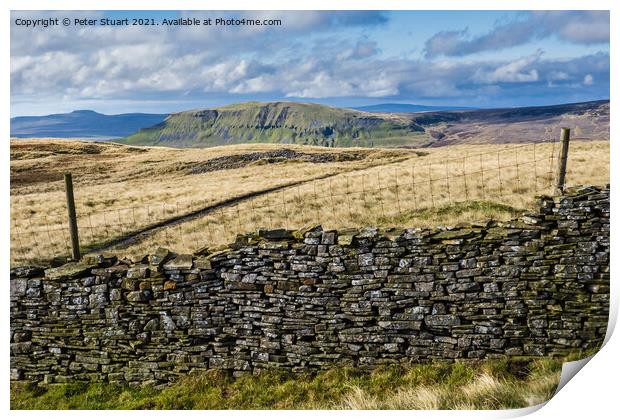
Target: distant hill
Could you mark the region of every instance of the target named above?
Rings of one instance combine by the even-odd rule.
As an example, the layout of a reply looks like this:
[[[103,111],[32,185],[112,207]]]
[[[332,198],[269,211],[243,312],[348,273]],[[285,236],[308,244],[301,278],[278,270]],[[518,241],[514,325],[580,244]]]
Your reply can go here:
[[[281,143],[347,147],[351,146],[370,147],[430,147],[465,143],[469,144],[537,142],[558,138],[560,128],[566,126],[572,129],[571,138],[609,140],[609,100],[531,107],[491,109],[441,110],[418,112],[366,112],[352,109],[336,108],[318,104],[290,102],[248,102],[209,109],[193,110],[170,114],[133,114],[105,115],[90,111],[78,111],[41,117],[18,117],[11,119],[11,136],[23,137],[113,138],[122,143],[138,145],[155,145],[175,147],[201,147],[245,143]]]
[[[142,129],[120,141],[128,144],[197,147],[244,143],[287,143],[332,146],[353,146],[398,145],[408,143],[411,137],[424,134],[424,129],[405,117],[374,114],[348,109],[334,108],[323,105],[291,102],[249,102],[212,109],[194,110],[172,114],[162,122],[149,128]]]
[[[412,113],[434,111],[459,110],[470,110],[476,108],[466,107],[434,106],[412,104],[390,103],[385,103],[383,104],[378,104],[351,108],[353,109],[367,112],[382,113]]]
[[[423,126],[430,140],[424,146],[440,146],[456,144],[517,143],[524,142],[539,142],[558,138],[561,126],[571,128],[571,137],[576,139],[609,140],[610,106],[609,100],[530,107],[428,112],[410,115],[412,123]]]
[[[119,141],[129,144],[181,147],[200,147],[244,143],[291,143],[329,146],[396,147],[428,147],[467,143],[471,144],[537,142],[558,138],[560,127],[572,127],[572,138],[602,140],[609,139],[609,100],[590,102],[532,107],[447,111],[430,111],[419,113],[372,113],[349,109],[335,108],[322,105],[287,102],[261,103],[257,102],[241,103],[213,109],[195,110],[172,114],[160,123],[148,128],[144,128]]]
[[[10,123],[10,136],[15,137],[47,137],[70,138],[110,138],[123,137],[133,133],[143,127],[148,127],[159,123],[164,120],[167,114],[156,114],[132,113],[113,115],[105,115],[89,110],[78,110],[70,113],[41,116],[27,116],[11,118]]]

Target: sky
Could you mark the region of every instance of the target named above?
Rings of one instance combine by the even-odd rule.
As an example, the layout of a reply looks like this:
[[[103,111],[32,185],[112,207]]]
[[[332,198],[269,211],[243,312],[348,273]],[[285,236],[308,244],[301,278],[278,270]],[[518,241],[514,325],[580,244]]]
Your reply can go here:
[[[609,11],[236,11],[232,12],[132,11],[12,11],[11,16],[11,116],[61,113],[79,109],[89,109],[108,114],[131,112],[165,113],[250,101],[300,101],[347,107],[386,103],[405,103],[486,108],[543,105],[610,98]],[[205,18],[281,19],[279,26],[165,26],[162,19]],[[101,18],[115,19],[152,18],[159,26],[100,26]],[[34,19],[59,18],[59,26],[24,27],[24,19]],[[97,25],[80,27],[73,24],[75,18],[95,19]],[[61,23],[65,17],[72,22],[68,27]]]

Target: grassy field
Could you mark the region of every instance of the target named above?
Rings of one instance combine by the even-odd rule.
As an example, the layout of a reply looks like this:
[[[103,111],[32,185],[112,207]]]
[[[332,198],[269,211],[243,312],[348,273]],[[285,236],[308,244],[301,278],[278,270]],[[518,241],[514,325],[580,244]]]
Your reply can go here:
[[[133,254],[145,253],[163,244],[178,252],[192,252],[205,246],[214,247],[232,242],[237,233],[252,231],[260,227],[299,228],[308,224],[321,224],[326,228],[359,227],[363,226],[400,227],[447,225],[490,218],[508,219],[534,206],[536,194],[551,193],[559,146],[553,143],[496,145],[474,145],[419,149],[328,148],[287,145],[244,145],[199,149],[180,149],[124,146],[115,144],[43,139],[11,141],[11,263],[16,265],[70,254],[62,178],[63,172],[72,172],[82,247],[87,250],[115,238],[133,233],[158,222],[220,203],[227,203],[202,215],[152,232],[130,246],[122,245],[122,252]],[[609,182],[609,141],[572,141],[567,178],[569,184],[604,184]]]
[[[387,366],[367,373],[349,368],[338,368],[312,375],[268,371],[233,379],[215,371],[188,376],[171,385],[159,390],[152,387],[130,388],[104,384],[74,384],[38,385],[29,383],[12,383],[11,388],[11,409],[496,409],[519,408],[540,404],[553,396],[560,378],[562,359],[506,359],[493,361],[422,364],[409,366]]]

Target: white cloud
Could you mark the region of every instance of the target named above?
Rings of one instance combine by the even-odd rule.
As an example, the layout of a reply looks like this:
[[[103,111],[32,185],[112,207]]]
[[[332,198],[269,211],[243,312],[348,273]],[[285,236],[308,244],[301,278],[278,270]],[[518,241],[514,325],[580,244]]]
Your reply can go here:
[[[508,83],[531,82],[537,81],[539,78],[539,74],[536,68],[529,68],[538,61],[542,53],[538,52],[535,54],[521,58],[508,63],[504,64],[489,72],[483,71],[478,71],[474,79],[482,83]]]
[[[499,23],[491,30],[484,34],[472,37],[467,28],[460,30],[440,31],[426,41],[424,51],[426,58],[432,58],[443,55],[448,56],[463,56],[481,52],[499,50],[510,48],[548,37],[554,36],[566,42],[588,45],[609,43],[610,33],[610,19],[608,11],[525,11],[520,18],[504,23]]]
[[[349,96],[354,94],[354,89],[349,81],[335,79],[330,75],[324,71],[321,71],[309,80],[292,81],[291,86],[292,89],[284,94],[288,97],[309,98],[319,98],[345,96]]]
[[[567,80],[569,79],[569,75],[565,72],[560,70],[553,70],[547,75],[547,79],[550,81],[558,81]]]
[[[600,88],[603,96],[609,74],[609,55],[604,53],[561,60],[544,60],[539,52],[512,60],[482,60],[449,58],[436,60],[384,57],[377,41],[362,33],[334,32],[329,28],[340,28],[334,22],[356,23],[354,15],[341,14],[337,19],[320,12],[308,14],[287,12],[281,16],[299,21],[299,29],[281,32],[241,30],[205,31],[189,28],[150,32],[115,30],[96,28],[76,33],[62,28],[29,42],[28,32],[13,30],[11,42],[11,74],[12,104],[43,97],[51,104],[62,100],[68,103],[97,100],[172,101],[187,96],[198,102],[202,98],[226,98],[231,102],[240,96],[262,95],[266,97],[329,98],[355,97],[394,98],[405,100],[441,99],[447,101],[532,93],[539,96],[548,83],[578,89],[597,81],[587,92]],[[510,91],[509,85],[518,86],[519,92]],[[266,12],[264,16],[279,16]]]
[[[610,15],[608,11],[568,11],[564,12],[546,12],[554,28],[557,28],[557,33],[560,38],[575,43],[584,44],[609,43],[610,35]]]
[[[336,55],[336,59],[340,60],[355,59],[362,59],[370,57],[378,53],[377,42],[362,41],[358,41],[356,45],[351,47],[346,48]]]

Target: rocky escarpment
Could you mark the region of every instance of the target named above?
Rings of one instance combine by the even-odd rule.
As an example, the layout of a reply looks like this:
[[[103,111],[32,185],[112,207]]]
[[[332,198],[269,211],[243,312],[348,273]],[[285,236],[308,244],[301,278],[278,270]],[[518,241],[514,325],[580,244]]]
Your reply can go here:
[[[131,144],[178,146],[189,146],[193,147],[243,143],[272,143],[305,144],[325,146],[367,146],[387,144],[395,138],[408,136],[415,133],[423,133],[424,129],[409,120],[386,115],[382,116],[348,109],[332,108],[324,105],[286,102],[260,103],[252,102],[233,105],[210,110],[196,110],[172,114],[163,122],[152,127],[142,129],[122,141]]]
[[[439,359],[476,359],[521,356],[550,356],[599,347],[605,335],[609,308],[609,188],[584,187],[570,191],[564,197],[542,197],[539,210],[507,223],[492,222],[448,228],[381,231],[374,229],[326,231],[317,226],[296,231],[273,230],[240,236],[231,247],[204,255],[175,255],[164,249],[131,259],[107,255],[87,258],[55,268],[24,267],[11,271],[11,378],[51,382],[83,380],[136,384],[165,383],[189,372],[212,368],[228,370],[236,375],[269,367],[308,371],[345,364],[368,368],[383,364],[421,362]]]

